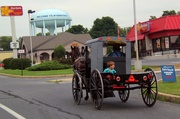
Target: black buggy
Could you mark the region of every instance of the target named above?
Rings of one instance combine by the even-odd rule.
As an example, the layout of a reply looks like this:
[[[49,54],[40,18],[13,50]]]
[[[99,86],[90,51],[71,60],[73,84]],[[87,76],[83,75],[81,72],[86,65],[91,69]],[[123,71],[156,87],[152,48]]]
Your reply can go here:
[[[139,89],[141,89],[142,98],[145,104],[150,107],[154,105],[156,101],[158,91],[157,82],[157,78],[155,73],[152,69],[148,68],[143,71],[145,72],[131,73],[131,46],[130,42],[126,41],[125,42],[125,38],[119,37],[101,37],[94,39],[90,40],[85,43],[85,51],[84,56],[78,58],[74,63],[74,73],[72,81],[72,91],[74,100],[77,105],[79,105],[83,96],[83,90],[87,91],[86,92],[85,100],[89,99],[88,98],[88,93],[90,93],[91,97],[92,100],[95,108],[99,110],[102,106],[103,99],[109,97],[114,97],[114,91],[118,91],[119,97],[121,101],[126,102],[128,99],[130,94],[130,90]],[[111,47],[115,45],[118,45],[123,50],[121,51],[125,53],[125,56],[121,57],[109,57],[104,54],[106,52],[107,48],[107,47]],[[109,61],[111,61],[115,62],[115,69],[117,73],[114,75],[110,73],[103,73],[103,71],[106,67],[105,63]]]

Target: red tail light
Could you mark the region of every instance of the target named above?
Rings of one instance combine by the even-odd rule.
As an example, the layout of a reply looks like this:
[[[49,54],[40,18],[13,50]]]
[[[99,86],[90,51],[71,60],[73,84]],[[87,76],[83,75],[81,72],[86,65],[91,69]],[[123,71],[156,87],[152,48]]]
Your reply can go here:
[[[116,81],[120,81],[121,79],[118,75],[116,78]]]
[[[148,79],[152,79],[153,76],[150,72],[148,75]]]
[[[143,76],[143,80],[146,81],[147,80],[147,76]]]
[[[111,75],[107,75],[107,78],[110,80],[112,80],[113,77]]]

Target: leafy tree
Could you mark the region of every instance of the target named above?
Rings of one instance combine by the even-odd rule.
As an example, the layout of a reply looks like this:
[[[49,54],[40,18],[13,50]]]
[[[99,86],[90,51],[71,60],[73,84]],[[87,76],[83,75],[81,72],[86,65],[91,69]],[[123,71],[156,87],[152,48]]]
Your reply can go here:
[[[94,38],[96,38],[102,36],[117,36],[117,26],[118,26],[116,22],[110,17],[106,16],[108,17],[102,17],[102,19],[97,18],[94,22],[94,24],[92,28],[89,33],[90,33],[90,35]]]
[[[10,36],[4,36],[0,37],[0,48],[3,48],[4,51],[8,51],[12,50],[10,47],[10,42],[12,42],[12,37]]]
[[[65,31],[68,32],[75,34],[79,34],[86,33],[88,32],[88,29],[83,27],[82,25],[73,25],[72,27]]]
[[[120,28],[120,32],[121,36],[125,36],[123,37],[127,36],[127,35],[131,29],[133,27],[127,27],[123,28]]]
[[[177,14],[180,15],[180,11],[178,11]]]
[[[61,45],[60,45],[54,49],[54,55],[56,59],[59,59],[64,57],[66,53],[65,48]]]
[[[150,16],[150,17],[149,21],[150,20],[156,19],[156,16]]]
[[[172,15],[176,15],[176,11],[174,10],[166,10],[165,12],[164,10],[162,16]]]

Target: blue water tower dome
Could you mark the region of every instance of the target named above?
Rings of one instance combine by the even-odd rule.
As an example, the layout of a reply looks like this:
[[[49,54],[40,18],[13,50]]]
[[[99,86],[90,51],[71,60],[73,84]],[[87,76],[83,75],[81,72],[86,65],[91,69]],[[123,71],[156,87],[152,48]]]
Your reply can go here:
[[[53,34],[57,35],[57,28],[62,27],[62,32],[66,31],[66,27],[70,28],[71,26],[71,22],[72,20],[69,14],[66,12],[62,10],[56,9],[48,9],[40,11],[39,11],[32,14],[30,19],[31,29],[34,36],[38,33],[36,33],[36,28],[41,28],[42,32],[42,35],[46,36],[45,29],[49,29],[48,30],[50,34],[51,35],[55,35]]]

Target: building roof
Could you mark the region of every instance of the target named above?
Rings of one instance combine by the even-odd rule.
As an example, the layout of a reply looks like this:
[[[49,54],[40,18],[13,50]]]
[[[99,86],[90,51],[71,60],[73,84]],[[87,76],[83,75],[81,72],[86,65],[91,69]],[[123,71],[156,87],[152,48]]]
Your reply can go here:
[[[128,41],[135,41],[135,34],[134,36],[135,32],[134,34],[135,30],[134,32],[134,26],[133,26],[128,34],[126,38]],[[139,40],[143,40],[145,37],[145,35],[138,32],[137,33],[137,39]]]
[[[66,32],[62,32],[64,33],[61,33],[55,36],[32,36],[32,41],[33,51],[42,50],[52,50],[56,47],[61,44],[61,45],[65,46],[69,44],[74,41],[76,41],[83,44],[88,40],[92,39],[92,37],[88,34],[74,34]],[[28,36],[24,36],[26,37],[22,37],[22,45],[26,45],[25,46],[28,52],[30,52],[30,37]]]
[[[180,35],[180,15],[170,15],[162,17],[152,20],[143,22],[141,23],[149,22],[150,26],[150,31],[146,33],[140,34],[142,33],[138,33],[138,40],[144,39],[144,35],[146,34],[148,35],[150,39],[161,37],[175,35]],[[135,40],[134,35],[134,26],[133,26],[127,36],[126,39],[130,41],[134,41]]]

